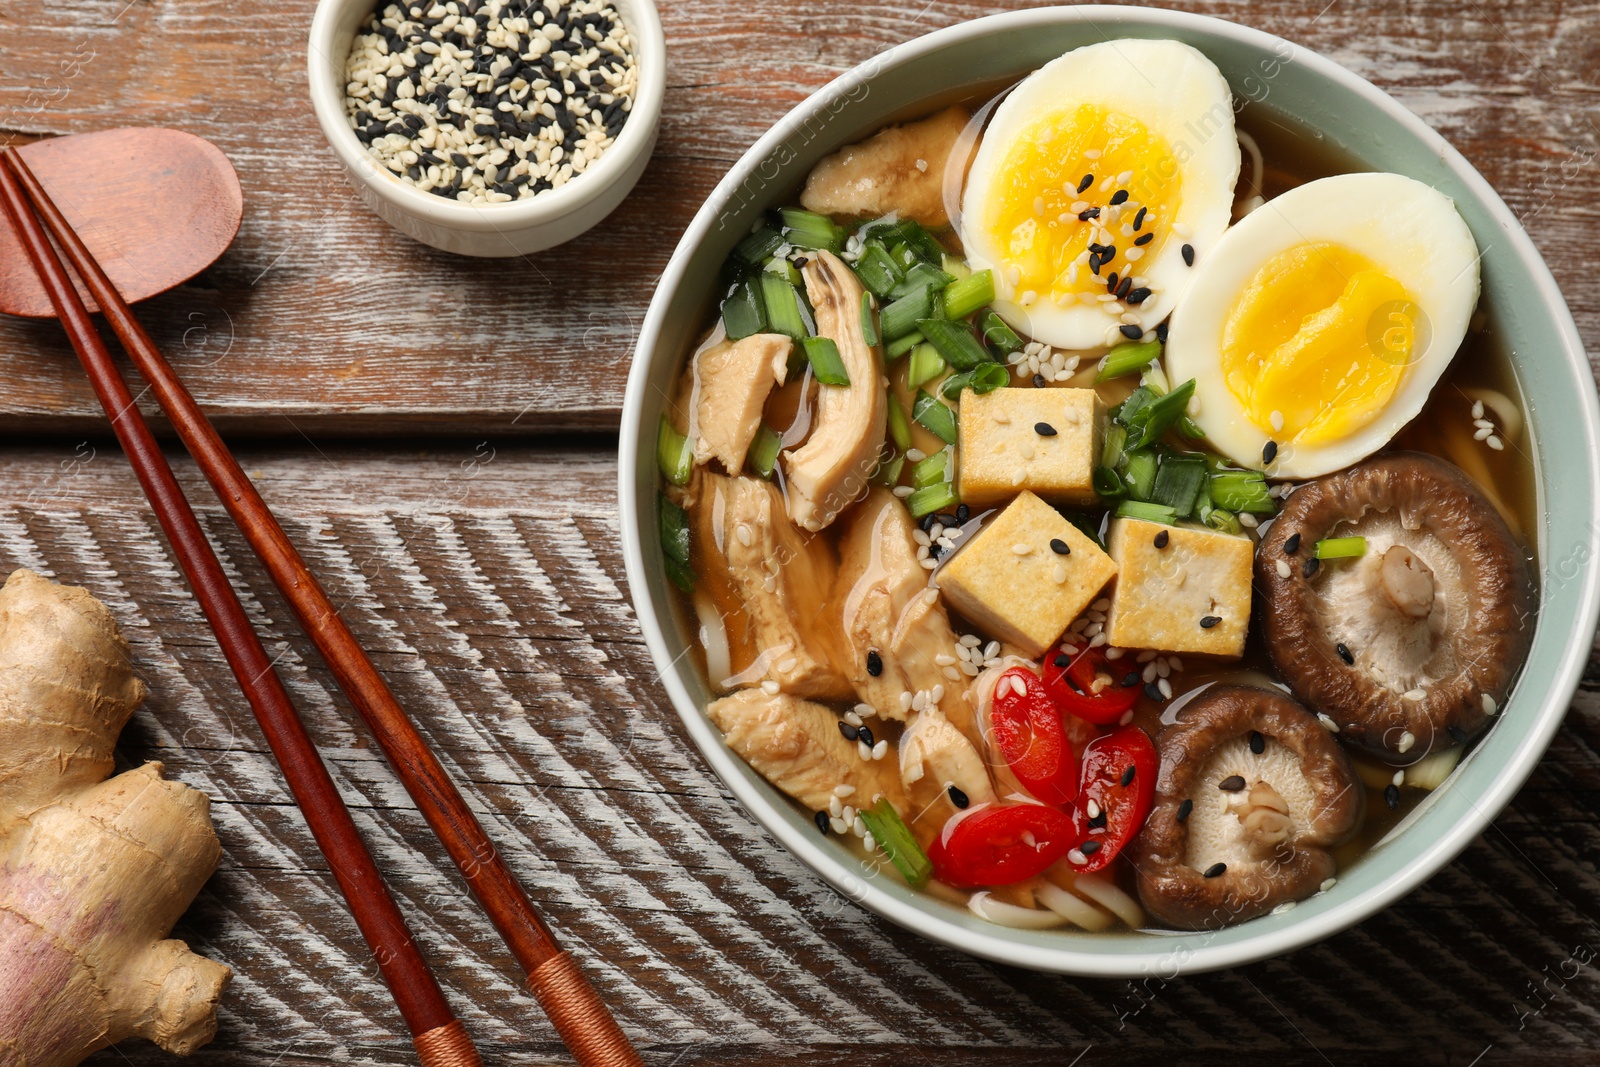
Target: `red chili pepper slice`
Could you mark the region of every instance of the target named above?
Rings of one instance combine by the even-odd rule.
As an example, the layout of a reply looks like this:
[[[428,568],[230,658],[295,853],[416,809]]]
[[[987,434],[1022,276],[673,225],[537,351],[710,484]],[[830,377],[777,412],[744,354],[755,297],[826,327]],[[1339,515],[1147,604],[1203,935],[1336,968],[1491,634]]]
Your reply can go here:
[[[1045,687],[1061,710],[1098,725],[1116,724],[1137,701],[1141,692],[1139,686],[1123,687],[1116,682],[1118,674],[1099,648],[1089,648],[1071,657],[1059,646],[1045,658],[1043,669]],[[1110,679],[1110,683],[1101,682],[1096,690],[1097,679],[1102,675]]]
[[[1080,791],[1076,802],[1086,833],[1077,845],[1087,862],[1073,865],[1075,870],[1093,873],[1108,866],[1142,827],[1153,803],[1158,767],[1156,749],[1144,730],[1131,724],[1091,741],[1083,753]]]
[[[1004,672],[998,681],[992,703],[991,720],[992,735],[999,750],[1018,780],[1035,799],[1054,804],[1069,804],[1077,794],[1078,786],[1073,748],[1065,733],[1061,715],[1038,675],[1025,668],[1015,667]],[[1013,678],[1025,687],[1024,694],[1016,693]]]
[[[927,850],[937,878],[960,889],[1011,884],[1038,875],[1061,859],[1083,836],[1081,821],[1055,808],[1033,804],[984,805],[953,817]]]

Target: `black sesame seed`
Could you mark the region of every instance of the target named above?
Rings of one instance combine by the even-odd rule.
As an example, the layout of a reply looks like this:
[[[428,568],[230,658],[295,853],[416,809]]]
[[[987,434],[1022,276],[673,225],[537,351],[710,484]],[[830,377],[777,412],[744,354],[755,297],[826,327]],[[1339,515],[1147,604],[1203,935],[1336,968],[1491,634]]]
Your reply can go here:
[[[1186,798],[1180,804],[1176,813],[1176,821],[1183,822],[1187,819],[1193,808],[1193,800]]]
[[[1125,298],[1125,302],[1131,305],[1137,305],[1142,303],[1152,295],[1152,291],[1147,287],[1140,287],[1130,291]]]
[[[1116,295],[1120,298],[1126,298],[1131,291],[1132,285],[1132,276],[1125,276],[1122,280],[1116,291]],[[1123,331],[1126,336],[1128,327],[1124,326]]]
[[[1194,247],[1190,244],[1186,243],[1181,247],[1181,253],[1185,263],[1188,266],[1193,266],[1195,257]]]
[[[1092,829],[1098,829],[1103,828],[1107,825],[1108,819],[1108,813],[1102,810],[1099,814],[1089,819],[1086,825]]]
[[[1137,232],[1141,229],[1147,214],[1148,208],[1143,205],[1136,214],[1132,223],[1133,230]]]
[[[1311,556],[1305,562],[1302,569],[1304,577],[1309,578],[1316,574],[1320,565],[1320,561],[1316,556]]]
[[[1464,744],[1467,739],[1467,732],[1459,726],[1451,725],[1445,728],[1450,737],[1458,744]]]
[[[1071,657],[1063,653],[1058,653],[1053,658],[1052,662],[1055,667],[1062,669],[1069,667],[1072,661]]]
[[[1265,737],[1258,731],[1252,730],[1249,736],[1249,747],[1254,754],[1263,754],[1265,746]]]
[[[1223,620],[1218,616],[1212,615],[1202,616],[1199,623],[1202,628],[1207,629],[1213,628]]]
[[[1155,331],[1156,339],[1163,344],[1167,341],[1169,327],[1165,321],[1156,326]]]
[[[1225,873],[1227,866],[1224,862],[1217,862],[1210,866],[1203,872],[1203,876],[1208,879],[1215,878]]]
[[[1131,688],[1140,684],[1141,676],[1140,672],[1136,671],[1130,671],[1122,680],[1122,686],[1125,688]]]
[[[1050,424],[1042,421],[1036,423],[1034,427],[1036,433],[1041,436],[1046,437],[1053,437],[1057,435],[1057,430]]]
[[[1042,373],[1036,373],[1033,377],[1033,385],[1037,388],[1043,388],[1048,384]]]
[[[1298,532],[1292,534],[1284,541],[1283,548],[1285,554],[1292,555],[1297,552],[1301,542],[1301,534]]]
[[[966,793],[953,784],[948,787],[947,793],[951,802],[957,809],[965,809],[969,806],[970,800]]]
[[[1246,784],[1245,780],[1242,776],[1235,774],[1222,779],[1218,784],[1218,788],[1227,792],[1237,792],[1241,791],[1245,788]]]
[[[1112,196],[1109,201],[1111,205],[1115,206],[1126,202],[1129,198],[1129,194],[1127,190],[1119,189]]]
[[[1079,850],[1086,856],[1093,855],[1099,851],[1102,846],[1101,842],[1093,840],[1089,840],[1082,843]]]
[[[864,725],[857,729],[857,739],[870,748],[874,745],[875,739],[872,731],[868,726]]]
[[[883,670],[883,662],[881,656],[876,649],[868,651],[866,658],[866,668],[869,675],[873,677],[877,677],[881,675]]]
[[[1053,552],[1063,556],[1070,555],[1071,550],[1069,545],[1063,539],[1057,538],[1052,538],[1049,543]]]
[[[1119,331],[1121,335],[1131,340],[1137,340],[1142,337],[1143,331],[1141,327],[1135,324],[1125,324],[1120,327]]]
[[[840,721],[838,725],[841,734],[846,741],[857,741],[859,732],[857,727],[852,725],[848,722]]]
[[[814,821],[822,834],[827,835],[830,831],[830,819],[828,811],[817,811],[814,817]]]
[[[1117,250],[1115,245],[1107,245],[1102,253],[1102,258],[1108,261],[1115,258]]]
[[[1170,541],[1170,535],[1168,530],[1164,529],[1157,532],[1153,539],[1153,546],[1158,549],[1163,549],[1167,547]]]
[[[1142,246],[1147,244],[1154,239],[1154,232],[1145,233],[1135,239],[1134,246]]]
[[[1079,213],[1078,218],[1082,221],[1089,221],[1100,216],[1100,207],[1091,207]]]
[[[1106,285],[1108,290],[1114,290],[1120,281],[1119,273],[1114,271],[1106,277]]]
[[[1097,254],[1091,253],[1088,262],[1088,264],[1092,274],[1098,276],[1102,264],[1100,258]]]
[[[1091,172],[1084,175],[1077,187],[1077,192],[1081,194],[1089,188],[1094,182],[1094,176]]]
[[[1120,782],[1123,787],[1127,787],[1133,782],[1136,772],[1135,766],[1130,764],[1123,772]]]
[[[1278,443],[1272,440],[1268,440],[1262,449],[1263,464],[1271,464],[1275,458],[1278,452]]]
[[[1343,642],[1336,644],[1336,652],[1346,665],[1353,665],[1353,656],[1349,649]]]
[[[1400,789],[1392,782],[1386,786],[1383,792],[1384,799],[1387,806],[1390,810],[1396,810],[1400,802]]]
[[[1107,259],[1112,257],[1108,254],[1109,246],[1094,242],[1089,242],[1086,247],[1088,251]]]
[[[955,514],[958,523],[963,524],[969,520],[970,516],[970,509],[968,505],[964,504],[959,504]]]

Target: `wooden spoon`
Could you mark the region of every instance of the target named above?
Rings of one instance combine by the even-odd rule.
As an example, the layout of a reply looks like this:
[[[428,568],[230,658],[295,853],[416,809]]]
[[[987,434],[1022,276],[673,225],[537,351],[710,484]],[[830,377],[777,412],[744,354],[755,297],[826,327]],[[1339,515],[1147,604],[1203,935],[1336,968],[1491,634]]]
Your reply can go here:
[[[177,130],[158,128],[123,128],[41,140],[17,150],[129,303],[142,301],[185,282],[213,263],[230,246],[242,219],[242,192],[236,172],[221,151],[206,140]],[[8,216],[0,212],[0,313],[33,318],[54,318],[57,314]],[[90,312],[100,310],[79,279],[73,280]]]

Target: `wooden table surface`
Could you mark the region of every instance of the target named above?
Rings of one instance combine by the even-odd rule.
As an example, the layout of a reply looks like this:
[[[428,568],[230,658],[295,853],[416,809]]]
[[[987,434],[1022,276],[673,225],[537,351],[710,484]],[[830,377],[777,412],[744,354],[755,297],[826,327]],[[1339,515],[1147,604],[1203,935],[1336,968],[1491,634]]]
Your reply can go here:
[[[785,109],[849,65],[924,32],[1009,4],[669,0],[663,4],[672,67],[659,149],[635,197],[580,243],[521,261],[460,260],[408,242],[360,207],[326,151],[306,103],[303,49],[312,0],[76,0],[0,0],[0,142],[138,123],[177,126],[213,139],[237,164],[246,192],[246,220],[236,245],[215,267],[142,313],[206,406],[244,448],[243,458],[520,874],[652,1064],[1163,1064],[1190,1059],[1255,1064],[1600,1063],[1600,661],[1592,668],[1549,755],[1495,826],[1425,887],[1362,925],[1283,959],[1211,975],[1139,983],[1059,979],[979,962],[901,932],[840,898],[754,826],[688,745],[653,673],[628,601],[618,543],[613,442],[633,334],[677,235],[726,166]],[[237,971],[204,1064],[411,1063],[402,1027],[308,835],[56,326],[0,322],[0,574],[22,564],[95,590],[125,625],[153,692],[120,746],[127,764],[151,758],[211,796],[224,862],[176,933]],[[1396,95],[1456,143],[1518,211],[1567,294],[1587,341],[1600,343],[1599,184],[1600,4],[1564,2],[1209,1],[1188,6],[1260,27],[1331,55]],[[186,462],[179,465],[334,773],[459,1011],[492,1063],[563,1063],[561,1048],[501,948],[275,593]],[[94,1062],[167,1062],[151,1045],[129,1041]]]

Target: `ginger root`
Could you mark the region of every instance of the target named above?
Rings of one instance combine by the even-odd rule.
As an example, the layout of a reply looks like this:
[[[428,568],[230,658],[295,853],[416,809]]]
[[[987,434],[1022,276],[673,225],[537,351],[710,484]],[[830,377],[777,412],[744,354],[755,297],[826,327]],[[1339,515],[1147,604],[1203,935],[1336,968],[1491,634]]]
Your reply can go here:
[[[27,570],[17,570],[0,590],[0,1065],[75,1065],[93,1052],[130,1036],[144,1036],[169,1051],[186,1055],[215,1036],[216,1005],[232,971],[165,937],[221,858],[205,794],[161,777],[161,764],[153,762],[113,777],[113,744],[147,690],[132,668],[129,648],[107,608],[82,589],[55,584]]]

